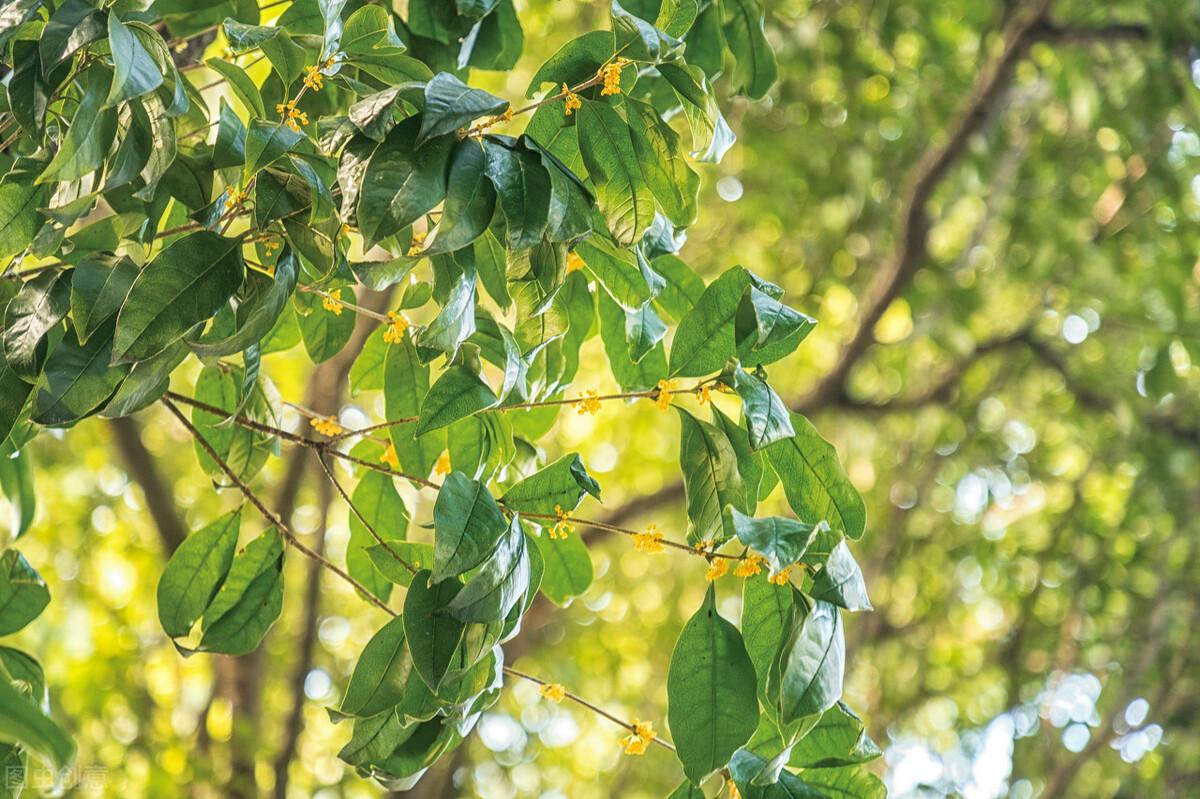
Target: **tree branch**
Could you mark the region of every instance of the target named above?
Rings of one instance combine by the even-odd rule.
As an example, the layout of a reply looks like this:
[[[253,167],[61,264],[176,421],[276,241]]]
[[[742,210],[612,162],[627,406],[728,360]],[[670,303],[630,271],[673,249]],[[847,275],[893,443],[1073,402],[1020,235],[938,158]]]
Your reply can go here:
[[[1032,34],[1036,40],[1064,44],[1081,44],[1108,43],[1150,40],[1150,31],[1148,26],[1138,23],[1113,23],[1098,25],[1071,25],[1044,20],[1033,29]]]
[[[176,511],[172,489],[163,477],[153,456],[147,449],[141,438],[141,427],[137,421],[129,416],[110,420],[114,442],[122,457],[129,473],[142,490],[148,512],[153,520],[164,550],[165,557],[169,558],[184,540],[187,534],[186,527]]]
[[[963,111],[951,128],[944,143],[927,151],[920,160],[910,181],[897,221],[895,250],[890,260],[883,265],[868,290],[864,312],[853,335],[843,348],[834,366],[800,404],[810,408],[825,406],[842,395],[849,372],[874,342],[874,327],[891,303],[909,283],[927,255],[927,235],[932,224],[926,206],[940,183],[965,150],[971,137],[980,130],[1010,83],[1014,67],[1034,41],[1052,0],[1034,0],[1026,14],[1011,27],[999,57],[979,78]]]

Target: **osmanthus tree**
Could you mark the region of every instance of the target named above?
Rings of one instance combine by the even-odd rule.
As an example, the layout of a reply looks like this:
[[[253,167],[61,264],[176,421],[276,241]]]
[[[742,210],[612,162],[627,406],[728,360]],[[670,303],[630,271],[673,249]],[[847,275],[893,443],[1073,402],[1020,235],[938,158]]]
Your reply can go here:
[[[869,609],[864,581],[846,543],[864,535],[865,509],[828,443],[772,390],[767,371],[795,350],[816,322],[782,302],[782,289],[737,265],[707,285],[676,255],[696,214],[699,179],[692,162],[717,162],[734,142],[711,83],[717,78],[752,99],[762,98],[777,76],[757,0],[631,0],[611,5],[611,27],[574,37],[537,70],[525,100],[514,102],[469,85],[473,70],[510,70],[521,55],[523,34],[511,0],[410,0],[403,18],[381,5],[341,0],[109,3],[14,0],[0,10],[5,77],[0,205],[3,311],[0,377],[1,478],[23,533],[35,502],[26,444],[45,428],[68,428],[91,416],[123,417],[160,402],[189,434],[215,489],[240,495],[245,503],[188,535],[166,565],[157,588],[160,624],[184,657],[200,653],[246,654],[257,647],[283,609],[283,561],[291,549],[343,579],[387,618],[363,650],[331,720],[354,728],[341,759],[389,788],[406,788],[464,739],[510,678],[536,682],[547,701],[572,700],[625,728],[628,754],[656,744],[678,753],[684,779],[675,795],[878,797],[883,784],[861,765],[880,755],[852,710],[840,702],[845,657],[841,612]],[[560,605],[588,588],[593,566],[576,527],[626,534],[640,550],[707,558],[710,588],[670,654],[668,740],[653,722],[619,719],[554,681],[506,666],[504,652],[539,590]],[[574,515],[579,503],[603,490],[576,453],[548,462],[541,447],[560,413],[595,413],[603,402],[645,401],[678,411],[688,531],[632,530]],[[342,563],[308,547],[255,487],[256,474],[283,448],[308,448],[352,513],[350,546]],[[0,649],[0,763],[20,770],[31,756],[63,768],[74,747],[36,660],[6,646]],[[266,355],[301,346],[315,364],[343,353],[362,315],[377,324],[348,369],[351,392],[382,395],[380,419],[359,428],[283,399],[264,366]],[[12,540],[0,567],[0,636],[31,624],[50,601],[46,586]],[[573,388],[582,345],[599,335],[620,394]],[[436,493],[430,534],[410,527],[397,482]],[[755,516],[757,503],[779,488],[795,517]],[[718,593],[742,590],[740,626],[716,612]],[[193,386],[171,378],[194,357],[204,364]],[[357,293],[391,291],[392,307],[360,305]],[[191,43],[215,40],[226,52],[198,62]],[[285,404],[310,417],[311,427],[286,429]]]

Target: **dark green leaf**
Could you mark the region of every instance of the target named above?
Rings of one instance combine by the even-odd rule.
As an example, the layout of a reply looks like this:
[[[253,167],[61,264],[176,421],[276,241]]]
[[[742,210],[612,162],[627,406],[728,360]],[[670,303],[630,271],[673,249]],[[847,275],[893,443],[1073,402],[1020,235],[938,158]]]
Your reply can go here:
[[[568,533],[565,537],[553,538],[545,532],[534,539],[545,566],[539,590],[560,607],[567,607],[575,597],[582,595],[591,585],[593,578],[593,567],[589,552],[580,535]]]
[[[557,508],[566,513],[576,508],[586,493],[600,499],[600,486],[587,472],[579,455],[572,452],[514,485],[500,499],[507,507],[523,513],[553,516]]]
[[[94,333],[85,344],[80,344],[73,329],[69,330],[47,360],[33,400],[31,419],[39,424],[51,426],[68,424],[99,410],[114,393],[130,369],[128,364],[110,365],[113,349],[112,324]]]
[[[466,139],[459,144],[451,161],[442,216],[431,241],[426,244],[425,253],[429,255],[450,252],[468,246],[488,229],[495,209],[496,193],[484,172],[485,160],[483,145],[472,139]]]
[[[813,525],[783,517],[752,518],[744,515],[736,509],[732,509],[731,514],[734,527],[741,542],[766,558],[772,572],[778,572],[800,560],[823,524]]]
[[[88,337],[118,312],[129,290],[139,273],[137,266],[126,257],[93,256],[84,259],[75,268],[71,282],[71,314],[79,342],[86,342]]]
[[[768,694],[776,704],[780,721],[786,725],[806,716],[824,712],[840,699],[842,694],[845,649],[844,636],[839,610],[828,602],[816,601],[806,613],[794,613],[790,629],[786,631],[777,659],[771,668],[768,683]]]
[[[414,117],[397,124],[373,153],[364,171],[357,209],[359,227],[367,247],[400,231],[443,200],[447,190],[447,166],[456,139],[452,136],[440,136],[418,148],[415,142],[421,119]]]
[[[822,715],[817,725],[794,745],[788,762],[790,766],[804,768],[829,768],[866,763],[881,757],[883,753],[867,734],[864,722],[844,703],[840,701]]]
[[[751,99],[761,99],[777,80],[777,67],[774,52],[764,33],[764,13],[757,0],[721,0],[720,6],[723,10],[725,39],[736,61],[732,74],[734,87],[745,92]]]
[[[159,618],[165,632],[173,638],[187,635],[196,621],[201,617],[227,576],[233,561],[240,529],[241,512],[239,508],[190,535],[171,556],[159,580],[157,588],[157,601]]]
[[[677,407],[681,422],[680,464],[683,472],[688,516],[691,526],[688,537],[689,542],[711,541],[719,544],[733,537],[736,532],[726,508],[745,509],[744,490],[734,449],[724,432],[710,423],[697,419],[685,410]]]
[[[743,401],[743,412],[748,426],[750,446],[757,450],[779,441],[793,437],[795,434],[788,411],[778,394],[763,380],[751,373],[737,367],[733,371],[733,387]]]
[[[132,29],[121,21],[113,11],[108,16],[108,36],[115,68],[110,88],[103,106],[109,108],[152,91],[163,84],[164,77],[154,57],[148,52]]]
[[[373,716],[396,705],[403,698],[406,683],[415,677],[413,661],[407,648],[403,616],[397,616],[379,629],[366,645],[356,664],[340,708],[340,713],[361,717]]]
[[[654,198],[643,177],[637,155],[631,142],[628,126],[614,108],[604,103],[584,99],[578,114],[578,122],[580,150],[589,175],[595,185],[597,204],[606,221],[610,233],[619,244],[628,245],[638,241],[654,218]]]
[[[477,373],[467,366],[455,365],[446,370],[430,389],[421,406],[420,420],[415,432],[418,437],[429,431],[444,427],[457,420],[495,406],[500,401],[490,388]]]
[[[36,378],[41,370],[47,348],[45,341],[47,335],[70,311],[70,294],[71,274],[52,270],[38,275],[23,284],[17,294],[9,301],[4,314],[3,346],[7,364],[14,374],[31,382]]]
[[[41,614],[50,601],[50,594],[43,580],[17,549],[9,549],[0,556],[0,636],[9,635],[22,629]]]
[[[441,580],[461,574],[479,565],[496,546],[509,525],[494,498],[483,484],[456,471],[448,475],[440,488],[434,509],[435,557],[434,580]]]
[[[872,610],[872,606],[868,597],[864,577],[846,542],[841,540],[826,560],[823,567],[814,575],[811,595],[816,599],[820,599],[852,611]]]
[[[481,116],[502,113],[508,106],[508,102],[482,90],[469,87],[452,74],[441,71],[425,87],[425,107],[421,119],[421,126],[415,142],[417,147],[437,136],[453,133]]]
[[[65,768],[75,755],[75,744],[59,725],[46,716],[38,705],[30,701],[15,687],[6,680],[0,678],[0,740],[18,743],[53,763],[57,769]]]
[[[794,437],[772,445],[765,450],[783,485],[789,505],[800,518],[814,524],[825,519],[835,532],[841,532],[851,539],[859,539],[864,532],[866,517],[865,506],[861,497],[850,481],[838,460],[836,450],[820,436],[810,422],[802,415],[791,412],[790,417],[796,433]]]
[[[527,551],[527,541],[518,516],[514,515],[511,524],[499,540],[491,553],[447,607],[450,614],[462,622],[490,623],[503,620],[514,606],[525,596],[530,580],[530,557]]]
[[[235,556],[224,582],[205,612],[202,621],[203,634],[199,646],[199,650],[234,655],[242,655],[255,650],[281,612],[283,601],[283,540],[277,530],[270,528]]]
[[[457,580],[444,580],[431,585],[431,572],[422,569],[414,577],[404,603],[404,627],[415,668],[420,676],[432,691],[437,691],[463,636],[464,625],[447,613],[446,608],[463,587]]]
[[[486,174],[495,188],[505,221],[505,238],[509,249],[514,251],[526,249],[536,244],[542,239],[548,224],[552,189],[550,175],[537,157],[524,149],[513,149],[491,139],[486,141]]]

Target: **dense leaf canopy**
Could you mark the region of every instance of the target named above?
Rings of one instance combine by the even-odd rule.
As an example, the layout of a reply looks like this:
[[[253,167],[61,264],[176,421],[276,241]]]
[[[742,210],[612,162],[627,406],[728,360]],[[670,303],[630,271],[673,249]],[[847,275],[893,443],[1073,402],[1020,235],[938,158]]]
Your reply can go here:
[[[104,3],[13,0],[0,9],[4,77],[0,193],[0,485],[12,511],[0,569],[0,688],[0,766],[35,787],[54,769],[117,794],[310,795],[327,785],[347,795],[413,794],[878,797],[891,795],[1173,795],[1194,783],[1197,595],[1191,511],[1200,429],[1193,422],[1195,156],[1194,4],[971,3],[642,0],[589,5],[503,0],[410,0],[399,7],[343,0]]]

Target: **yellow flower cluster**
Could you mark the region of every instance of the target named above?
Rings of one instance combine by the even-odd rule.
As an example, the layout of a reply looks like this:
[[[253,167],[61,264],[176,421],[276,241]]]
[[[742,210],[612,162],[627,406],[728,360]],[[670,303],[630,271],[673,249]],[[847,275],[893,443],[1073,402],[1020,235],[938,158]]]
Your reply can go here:
[[[565,688],[561,684],[553,683],[545,683],[539,689],[539,694],[543,697],[553,702],[558,703],[562,701],[565,697]]]
[[[734,575],[740,577],[749,577],[757,575],[762,571],[765,561],[762,557],[755,553],[749,553],[738,565],[734,570]]]
[[[585,415],[589,414],[594,415],[600,412],[602,405],[599,399],[598,390],[594,389],[590,389],[585,392],[585,396],[579,398],[575,403],[577,411],[580,415]]]
[[[299,132],[302,126],[307,126],[309,121],[306,112],[300,111],[296,106],[295,100],[282,103],[278,103],[275,108],[282,120],[293,130]]]
[[[695,390],[696,397],[700,405],[703,405],[711,401],[711,388],[709,384],[703,384]]]
[[[263,242],[264,251],[266,255],[271,255],[282,247],[281,242],[277,239],[271,238],[273,239],[268,239]]]
[[[310,425],[320,434],[331,437],[338,435],[344,432],[344,428],[332,417],[318,417],[310,420]]]
[[[579,95],[571,91],[567,84],[563,82],[561,92],[564,97],[564,116],[570,117],[573,112],[582,106],[582,101]]]
[[[333,289],[322,296],[322,307],[327,311],[340,316],[342,312],[341,293],[341,289]]]
[[[729,570],[729,558],[716,558],[710,562],[708,570],[706,571],[705,578],[707,581],[712,582],[726,575]]]
[[[580,271],[584,268],[585,263],[581,256],[573,250],[567,253],[567,265],[566,270],[567,274]]]
[[[411,257],[419,255],[421,253],[426,236],[424,232],[413,231],[412,235],[411,244],[406,253],[407,256]]]
[[[231,212],[242,205],[248,199],[248,192],[243,190],[233,190],[227,197],[224,206],[225,213]]]
[[[624,753],[628,755],[644,755],[647,747],[656,737],[652,723],[648,722],[642,722],[634,718],[631,723],[632,733],[621,740]]]
[[[793,566],[788,566],[779,572],[768,577],[769,582],[775,585],[785,585],[789,582],[790,576]]]
[[[399,466],[398,457],[393,444],[389,443],[386,448],[383,454],[380,458],[380,462],[388,466],[394,470],[398,470]]]
[[[303,84],[305,87],[315,92],[319,91],[323,88],[324,82],[324,77],[321,73],[321,65],[313,65],[305,68],[305,74]]]
[[[557,520],[549,532],[549,536],[552,540],[557,539],[561,539],[565,540],[574,529],[574,527],[569,520],[569,514],[563,510],[561,506],[556,504],[555,509]]]
[[[621,73],[622,69],[630,63],[627,59],[621,58],[617,58],[616,60],[601,67],[597,74],[603,79],[603,86],[601,90],[601,96],[617,95],[621,93],[620,82]]]
[[[640,551],[650,554],[661,552],[664,548],[663,543],[663,536],[659,531],[656,524],[652,523],[647,526],[645,533],[638,533],[634,535],[635,548]]]
[[[663,379],[658,382],[658,391],[654,399],[659,410],[667,410],[671,405],[673,392],[676,388],[677,384],[675,380],[671,379]]]
[[[448,451],[443,451],[439,457],[435,465],[435,473],[442,476],[450,474],[451,468],[450,456]]]
[[[407,330],[410,328],[411,324],[407,318],[402,314],[397,312],[389,311],[387,315],[390,321],[389,326],[384,330],[383,337],[385,342],[391,344],[397,344],[402,341]]]

